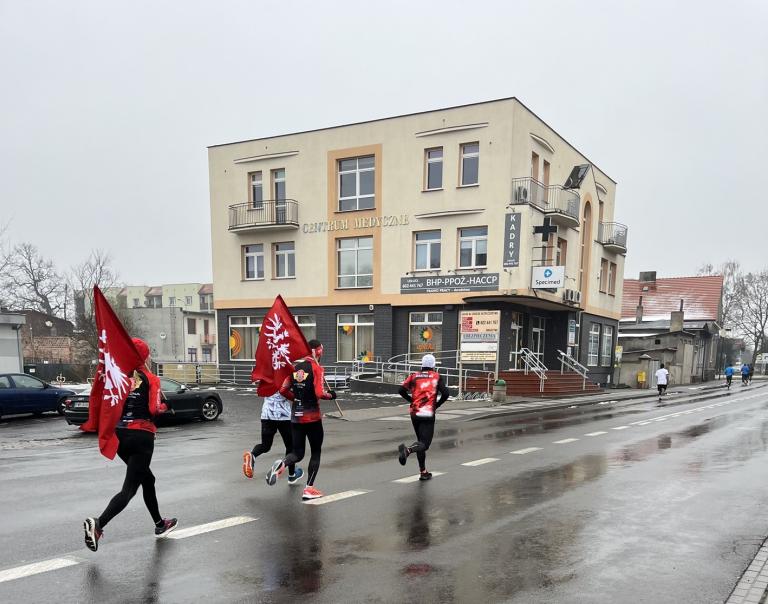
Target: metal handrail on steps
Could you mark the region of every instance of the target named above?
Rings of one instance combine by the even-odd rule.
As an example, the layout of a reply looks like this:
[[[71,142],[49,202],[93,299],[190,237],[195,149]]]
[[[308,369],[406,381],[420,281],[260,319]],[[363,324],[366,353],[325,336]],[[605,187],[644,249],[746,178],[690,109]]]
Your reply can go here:
[[[548,369],[539,358],[539,357],[527,348],[521,348],[519,352],[519,358],[524,362],[524,372],[526,375],[531,371],[539,377],[539,390],[542,394],[544,390],[544,382],[547,378],[546,373]]]
[[[574,358],[558,349],[559,358],[561,366],[561,374],[563,374],[566,366],[572,371],[582,376],[583,380],[582,385],[582,391],[586,390],[586,382],[588,370],[585,366],[578,362]]]
[[[444,378],[447,386],[458,388],[459,397],[463,398],[467,383],[473,378],[485,382],[486,386],[485,393],[490,395],[493,383],[497,377],[494,372],[477,369],[459,368],[459,350],[443,350],[430,353],[436,357],[437,364],[436,369]],[[389,371],[401,371],[406,374],[419,370],[421,366],[422,353],[404,353],[392,357],[383,364]]]

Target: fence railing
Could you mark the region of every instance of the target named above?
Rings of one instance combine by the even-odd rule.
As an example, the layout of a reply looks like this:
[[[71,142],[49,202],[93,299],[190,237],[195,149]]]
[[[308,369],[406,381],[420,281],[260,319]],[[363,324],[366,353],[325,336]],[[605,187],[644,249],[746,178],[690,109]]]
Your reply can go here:
[[[552,185],[546,186],[532,177],[525,177],[512,179],[512,196],[511,205],[522,205],[527,204],[535,206],[546,212],[558,212],[579,221],[580,207],[580,199],[577,192],[558,185]]]
[[[234,204],[229,206],[229,230],[236,230],[261,227],[284,225],[292,227],[298,227],[298,201],[291,199],[283,199],[279,200],[264,200],[260,202],[251,202]]]
[[[561,365],[561,375],[565,372],[566,368],[582,376],[583,380],[582,386],[582,390],[586,390],[586,383],[588,368],[577,361],[571,356],[558,349],[559,360]]]
[[[626,248],[627,244],[628,226],[615,222],[601,222],[599,225],[599,243],[606,245],[614,245]]]
[[[445,350],[432,353],[437,360],[436,370],[443,376],[447,386],[457,388],[460,395],[464,392],[469,381],[485,383],[485,392],[490,393],[496,377],[494,372],[489,371],[459,367],[459,350]],[[391,357],[386,363],[387,371],[393,371],[401,375],[406,375],[421,368],[422,353],[407,353]]]
[[[524,373],[527,375],[532,372],[539,377],[540,393],[544,392],[544,382],[547,378],[546,372],[549,370],[543,363],[537,355],[527,348],[521,348],[519,352],[519,357],[524,366]]]

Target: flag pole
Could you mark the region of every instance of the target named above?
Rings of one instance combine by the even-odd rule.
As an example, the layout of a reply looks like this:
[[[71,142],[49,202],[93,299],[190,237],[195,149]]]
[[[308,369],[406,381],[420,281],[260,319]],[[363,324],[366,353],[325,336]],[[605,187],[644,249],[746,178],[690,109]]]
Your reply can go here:
[[[333,399],[335,404],[336,404],[338,410],[341,417],[345,417],[344,416],[343,412],[339,404],[337,399]],[[331,389],[329,384],[325,378],[325,376],[323,376],[323,381],[326,387],[327,392],[328,391],[332,390]]]

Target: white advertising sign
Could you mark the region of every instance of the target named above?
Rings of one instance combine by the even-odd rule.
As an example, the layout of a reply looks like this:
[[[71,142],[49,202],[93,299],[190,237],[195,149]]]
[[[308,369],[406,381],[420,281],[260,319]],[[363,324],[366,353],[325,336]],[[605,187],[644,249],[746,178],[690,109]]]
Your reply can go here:
[[[565,285],[565,267],[561,266],[546,266],[542,267],[532,267],[532,289],[552,289],[563,288]]]

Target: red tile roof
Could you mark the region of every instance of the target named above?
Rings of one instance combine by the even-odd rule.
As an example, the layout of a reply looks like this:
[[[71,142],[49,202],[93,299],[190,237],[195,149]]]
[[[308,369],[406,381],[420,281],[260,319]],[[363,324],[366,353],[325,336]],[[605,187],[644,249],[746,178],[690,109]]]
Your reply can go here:
[[[622,318],[635,318],[636,310],[640,296],[642,296],[643,320],[668,319],[670,312],[679,310],[680,300],[684,300],[683,307],[686,320],[718,320],[723,284],[723,276],[708,276],[667,278],[659,278],[654,282],[643,282],[632,279],[624,279],[622,306]],[[646,286],[648,291],[642,291]]]
[[[213,292],[213,284],[211,283],[205,283],[207,284],[202,284],[202,285],[198,291],[198,294],[201,295],[212,294]]]

